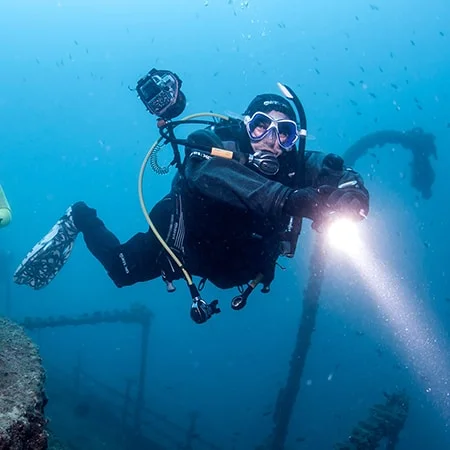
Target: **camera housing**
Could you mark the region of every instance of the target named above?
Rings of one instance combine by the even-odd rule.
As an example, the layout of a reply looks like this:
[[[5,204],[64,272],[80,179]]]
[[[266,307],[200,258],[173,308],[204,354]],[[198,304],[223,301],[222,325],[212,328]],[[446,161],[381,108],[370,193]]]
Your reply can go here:
[[[163,119],[168,120],[175,118],[184,111],[186,104],[186,99],[181,89],[182,82],[178,76],[171,71],[153,69],[137,82],[136,90],[140,99],[147,109],[151,114]]]

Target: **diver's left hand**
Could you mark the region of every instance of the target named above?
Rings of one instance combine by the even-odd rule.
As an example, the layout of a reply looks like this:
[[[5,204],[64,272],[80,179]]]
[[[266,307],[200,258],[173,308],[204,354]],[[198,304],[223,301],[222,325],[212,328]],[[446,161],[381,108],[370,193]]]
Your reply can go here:
[[[369,211],[369,200],[365,192],[357,188],[350,187],[348,188],[335,189],[329,196],[327,200],[327,204],[332,211],[340,215],[350,218],[350,219],[359,221],[365,219]]]

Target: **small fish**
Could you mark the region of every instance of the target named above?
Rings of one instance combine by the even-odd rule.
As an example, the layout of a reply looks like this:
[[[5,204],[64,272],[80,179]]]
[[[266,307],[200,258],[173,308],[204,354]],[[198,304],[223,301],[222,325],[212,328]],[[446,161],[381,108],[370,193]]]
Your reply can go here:
[[[440,36],[442,36],[443,38],[444,34],[442,31],[441,31],[439,32]]]
[[[351,81],[349,81],[349,84],[354,87],[355,87],[355,83]]]
[[[319,75],[320,75],[320,71],[316,68],[315,67],[315,72]]]
[[[74,42],[74,44],[78,46],[78,41],[76,40],[72,41]]]
[[[373,98],[377,98],[376,94],[373,93],[369,93],[369,95]]]
[[[416,45],[415,41],[411,40],[410,41],[411,45],[416,46]]]
[[[373,4],[369,4],[369,5],[372,10],[379,11],[379,7],[378,6]]]
[[[379,70],[382,74],[384,72],[381,66],[379,66]]]
[[[398,85],[397,85],[393,83],[389,84],[392,85],[390,86],[397,90],[398,89]]]
[[[359,104],[357,102],[351,99],[350,98],[350,102],[353,106],[357,106]]]

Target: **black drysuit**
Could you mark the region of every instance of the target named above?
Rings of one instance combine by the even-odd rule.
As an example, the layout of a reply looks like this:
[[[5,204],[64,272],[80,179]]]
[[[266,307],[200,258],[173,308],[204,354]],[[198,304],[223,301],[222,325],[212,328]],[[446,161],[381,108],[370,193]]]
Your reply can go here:
[[[279,157],[280,171],[275,177],[262,176],[257,170],[233,160],[210,156],[195,149],[195,142],[225,148],[231,144],[209,130],[202,130],[194,133],[188,138],[193,147],[187,150],[182,173],[175,176],[170,193],[151,209],[150,216],[158,230],[168,244],[182,260],[187,270],[192,274],[209,280],[218,287],[224,289],[244,285],[261,273],[264,277],[263,284],[267,286],[273,279],[277,259],[283,252],[281,248],[283,237],[291,219],[282,211],[286,200],[295,188],[310,186],[317,187],[324,185],[336,186],[344,181],[357,180],[368,199],[368,194],[358,173],[344,167],[342,159],[335,155],[316,152],[306,152],[303,171],[303,163],[296,152],[286,152]],[[83,233],[88,248],[103,265],[118,288],[162,276],[169,281],[181,278],[181,273],[165,252],[151,230],[137,234],[123,244],[107,229],[94,210],[80,202],[73,206],[73,216],[76,227]],[[249,150],[248,137],[239,148]],[[231,146],[240,146],[236,141]]]

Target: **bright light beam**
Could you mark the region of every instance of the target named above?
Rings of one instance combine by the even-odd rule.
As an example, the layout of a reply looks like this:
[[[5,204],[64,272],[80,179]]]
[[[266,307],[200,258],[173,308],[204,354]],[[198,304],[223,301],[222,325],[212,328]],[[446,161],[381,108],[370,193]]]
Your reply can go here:
[[[425,390],[431,397],[432,403],[440,412],[446,423],[450,425],[450,367],[446,343],[433,336],[433,329],[429,321],[425,319],[424,313],[415,308],[413,303],[415,296],[402,287],[399,281],[400,277],[378,261],[371,255],[358,234],[358,225],[350,222],[337,221],[328,231],[328,240],[331,246],[345,252],[356,268],[377,302],[377,306],[383,314],[386,324],[390,326],[395,338],[400,344],[407,359]]]
[[[350,255],[357,254],[362,247],[362,241],[359,233],[358,224],[348,219],[337,219],[329,224],[327,231],[327,239],[331,247],[341,250]]]

